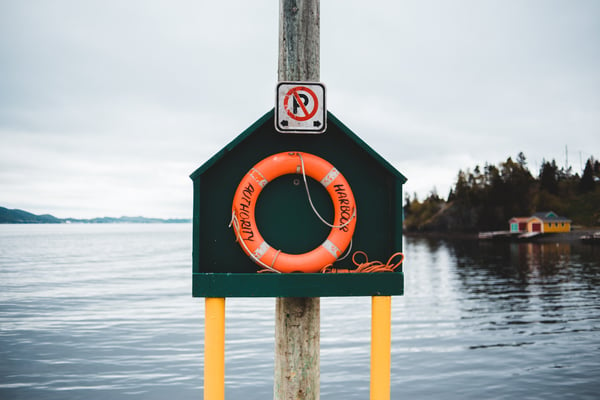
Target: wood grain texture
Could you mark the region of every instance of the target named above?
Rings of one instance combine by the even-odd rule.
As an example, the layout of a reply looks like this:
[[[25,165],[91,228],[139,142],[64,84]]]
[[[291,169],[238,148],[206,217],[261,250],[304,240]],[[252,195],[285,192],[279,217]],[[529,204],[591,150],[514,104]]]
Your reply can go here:
[[[318,82],[320,78],[320,0],[280,0],[279,47],[278,81],[309,81]]]
[[[275,400],[316,400],[320,398],[320,298],[277,298],[276,303],[275,352],[274,395]]]
[[[320,298],[301,298],[288,297],[276,299],[274,400],[318,400],[320,396]],[[279,81],[311,81],[318,82],[320,78],[320,8],[319,0],[280,0],[278,77]]]

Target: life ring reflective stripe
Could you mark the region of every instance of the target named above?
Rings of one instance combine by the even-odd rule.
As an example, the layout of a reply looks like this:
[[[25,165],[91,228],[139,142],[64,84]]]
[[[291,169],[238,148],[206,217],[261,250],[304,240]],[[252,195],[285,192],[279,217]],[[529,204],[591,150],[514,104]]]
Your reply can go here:
[[[254,166],[242,179],[235,193],[232,208],[233,226],[237,239],[245,253],[253,259],[256,263],[281,272],[318,272],[324,267],[334,262],[346,250],[352,239],[356,224],[356,204],[351,188],[342,174],[327,161],[317,156],[308,153],[292,152],[284,152],[267,157]],[[304,254],[289,254],[273,248],[264,240],[256,226],[255,209],[258,198],[264,187],[277,177],[288,174],[302,174],[303,168],[306,175],[320,182],[328,192],[334,205],[334,221],[332,229],[323,243],[316,248]]]

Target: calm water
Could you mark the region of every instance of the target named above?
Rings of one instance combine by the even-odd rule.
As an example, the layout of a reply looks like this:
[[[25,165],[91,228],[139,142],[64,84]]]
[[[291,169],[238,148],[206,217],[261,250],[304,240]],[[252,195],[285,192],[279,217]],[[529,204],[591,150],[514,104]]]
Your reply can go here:
[[[0,225],[0,399],[202,399],[203,371],[203,299],[191,298],[191,225]],[[393,298],[392,359],[392,399],[597,399],[600,385],[600,247],[571,244],[498,244],[463,241],[458,242],[405,238],[405,296]],[[321,308],[321,399],[369,399],[370,298],[323,298]],[[226,396],[228,400],[272,399],[275,299],[227,299]]]

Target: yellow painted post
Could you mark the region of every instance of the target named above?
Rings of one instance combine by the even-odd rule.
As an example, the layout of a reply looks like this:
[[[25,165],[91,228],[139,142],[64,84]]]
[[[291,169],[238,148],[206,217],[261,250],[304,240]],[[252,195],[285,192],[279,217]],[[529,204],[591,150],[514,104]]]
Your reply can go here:
[[[204,353],[204,400],[224,400],[224,396],[225,386],[224,382],[225,372],[225,298],[205,298],[205,330]]]
[[[390,394],[391,354],[391,296],[373,296],[372,302],[371,341],[371,366],[370,389],[370,400],[390,400]]]

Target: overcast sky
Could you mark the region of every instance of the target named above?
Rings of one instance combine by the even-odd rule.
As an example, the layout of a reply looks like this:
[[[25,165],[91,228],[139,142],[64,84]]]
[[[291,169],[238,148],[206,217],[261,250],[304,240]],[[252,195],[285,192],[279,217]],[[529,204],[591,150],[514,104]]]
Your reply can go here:
[[[181,0],[72,0],[22,1],[0,0],[0,206],[65,217],[141,215],[152,217],[192,217],[192,182],[188,175],[274,106],[274,94],[277,81],[278,2],[274,0],[185,1]],[[425,198],[434,187],[445,198],[460,169],[499,163],[523,151],[535,176],[543,159],[554,159],[561,168],[568,162],[578,174],[588,156],[600,157],[600,1],[564,0],[439,1],[321,0],[321,81],[326,84],[328,109],[408,178],[404,191]]]

